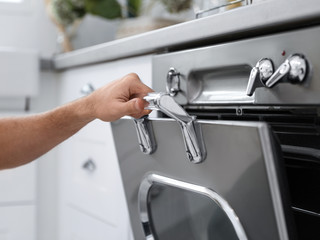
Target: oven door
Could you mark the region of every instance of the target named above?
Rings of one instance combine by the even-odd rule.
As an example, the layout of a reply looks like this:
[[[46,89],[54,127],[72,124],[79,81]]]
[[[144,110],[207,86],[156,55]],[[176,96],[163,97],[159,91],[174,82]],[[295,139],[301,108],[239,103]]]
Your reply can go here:
[[[231,240],[235,239],[244,240],[248,239],[255,240],[289,240],[288,219],[285,209],[289,204],[283,200],[281,156],[278,151],[278,147],[267,125],[263,123],[227,121],[197,121],[200,127],[206,150],[206,156],[205,160],[197,164],[190,162],[186,156],[184,143],[179,124],[171,119],[159,118],[148,121],[152,126],[157,148],[152,154],[145,154],[141,152],[138,142],[135,122],[131,119],[122,119],[112,124],[113,133],[133,231],[136,240],[146,239],[169,240]]]

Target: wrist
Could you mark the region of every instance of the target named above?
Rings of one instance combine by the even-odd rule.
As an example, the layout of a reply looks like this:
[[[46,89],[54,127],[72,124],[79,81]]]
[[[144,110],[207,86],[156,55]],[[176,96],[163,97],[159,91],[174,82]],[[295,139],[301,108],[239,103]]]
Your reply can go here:
[[[84,97],[76,101],[77,106],[75,108],[78,115],[79,120],[84,122],[88,123],[96,119],[96,112],[94,102],[91,95]]]

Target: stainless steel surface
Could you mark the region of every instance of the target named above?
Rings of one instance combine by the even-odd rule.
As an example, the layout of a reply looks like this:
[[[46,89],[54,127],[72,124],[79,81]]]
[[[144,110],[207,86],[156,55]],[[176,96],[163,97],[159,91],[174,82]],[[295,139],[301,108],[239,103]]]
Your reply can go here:
[[[181,128],[186,151],[187,157],[191,162],[196,163],[200,163],[205,160],[206,156],[206,152],[202,136],[201,130],[196,121],[196,116],[191,116],[178,104],[175,101],[169,94],[163,93],[150,93],[144,98],[149,104],[146,109],[163,111],[162,112],[176,120]]]
[[[202,107],[208,105],[270,105],[274,106],[278,105],[282,106],[287,105],[318,105],[320,101],[320,74],[319,67],[314,66],[320,62],[320,48],[317,46],[320,41],[320,27],[313,27],[300,30],[282,33],[264,37],[245,40],[185,51],[158,55],[153,57],[153,88],[157,91],[165,91],[165,87],[166,81],[163,76],[166,76],[167,70],[171,67],[175,67],[180,73],[180,90],[174,98],[179,104],[186,105],[190,105]],[[249,76],[251,70],[262,57],[271,59],[276,67],[284,63],[289,56],[298,53],[302,53],[305,57],[299,60],[302,64],[295,64],[298,62],[290,57],[293,68],[288,69],[297,69],[290,74],[296,76],[283,83],[277,85],[272,88],[261,87],[255,89],[253,96],[247,96],[247,89]],[[292,84],[291,79],[298,79],[302,79],[301,84]],[[304,67],[303,59],[307,59],[309,65],[313,66],[313,68]],[[304,80],[302,76],[309,72]],[[267,81],[274,81],[274,77]],[[277,76],[278,72],[272,75]]]
[[[263,123],[231,121],[198,121],[203,131],[203,138],[207,145],[207,160],[199,164],[191,164],[185,160],[184,152],[184,144],[181,138],[181,132],[175,121],[168,119],[151,119],[158,146],[157,151],[151,155],[142,154],[136,143],[135,127],[131,119],[124,119],[111,123],[128,206],[135,239],[146,239],[140,220],[140,212],[138,208],[138,187],[143,179],[151,173],[211,189],[225,199],[240,219],[248,239],[271,240],[288,240],[283,215],[283,207],[279,193],[278,174],[275,170],[279,159],[274,149],[267,125]]]
[[[155,174],[148,174],[142,181],[139,190],[139,200],[140,218],[143,226],[150,226],[149,230],[152,228],[151,225],[148,213],[148,194],[150,190],[154,183],[159,183],[164,185],[176,187],[182,189],[196,193],[207,197],[218,204],[230,220],[239,240],[246,240],[248,239],[239,218],[234,211],[227,201],[217,193],[208,188],[169,178]],[[146,239],[155,239],[151,231],[145,231]]]
[[[166,90],[170,95],[171,96],[175,96],[180,90],[180,76],[179,78],[180,73],[175,70],[177,69],[171,67],[167,74],[167,81]]]
[[[148,119],[147,116],[145,116],[139,119],[133,119],[134,121],[138,139],[139,145],[142,152],[146,154],[152,154],[156,149],[156,144],[153,132],[152,125]]]
[[[248,96],[252,96],[252,95],[257,87],[260,87],[265,86],[265,83],[270,77],[273,73],[274,72],[272,60],[267,58],[262,58],[264,59],[259,60],[255,67],[251,70],[248,82],[246,93]]]
[[[89,95],[90,94],[95,90],[92,84],[90,83],[85,84],[80,90],[81,94],[85,95]]]
[[[199,42],[210,39],[212,44],[227,35],[234,37],[237,34],[246,32],[252,35],[257,36],[255,30],[259,30],[261,34],[263,29],[275,29],[280,26],[283,29],[291,29],[300,22],[309,22],[313,23],[320,18],[320,7],[318,0],[308,0],[308,3],[300,0],[268,0],[263,2],[240,8],[220,14],[180,24],[143,34],[82,49],[68,53],[60,54],[54,57],[54,64],[56,69],[62,69],[100,62],[107,61],[144,54],[155,53],[162,52],[168,48],[183,44]],[[290,39],[287,43],[296,40]],[[263,48],[264,44],[258,47]],[[258,59],[253,60],[254,64]],[[304,42],[310,42],[310,39]],[[258,57],[267,57],[268,55]],[[250,52],[255,52],[251,49]]]

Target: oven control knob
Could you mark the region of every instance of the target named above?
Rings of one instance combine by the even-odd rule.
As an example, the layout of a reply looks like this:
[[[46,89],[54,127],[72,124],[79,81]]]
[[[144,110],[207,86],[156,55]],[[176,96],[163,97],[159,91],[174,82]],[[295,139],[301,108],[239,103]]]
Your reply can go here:
[[[174,68],[170,68],[169,72],[167,74],[167,79],[166,90],[169,95],[173,97],[174,96],[180,91],[180,73]]]
[[[289,62],[291,67],[291,68],[288,75],[288,80],[292,83],[301,83],[306,79],[307,73],[308,65],[307,61],[303,55],[299,54],[296,54],[292,56]]]
[[[274,71],[273,63],[271,59],[267,58],[262,58],[251,71],[249,79],[247,88],[246,93],[248,96],[252,96],[256,88],[259,87],[265,86],[266,82],[273,73]]]
[[[270,78],[266,83],[266,86],[270,88],[272,87],[276,84],[282,81],[288,81],[292,83],[301,83],[306,79],[307,73],[308,64],[306,58],[301,54],[294,54],[287,58],[280,66],[276,71]]]

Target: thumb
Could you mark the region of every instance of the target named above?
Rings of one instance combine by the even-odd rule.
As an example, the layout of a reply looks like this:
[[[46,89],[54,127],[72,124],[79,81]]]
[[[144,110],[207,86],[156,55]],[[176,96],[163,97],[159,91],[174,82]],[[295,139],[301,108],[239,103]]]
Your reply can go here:
[[[141,113],[144,109],[144,103],[142,99],[138,98],[134,98],[125,103],[124,111],[125,109],[125,115],[132,115]]]

